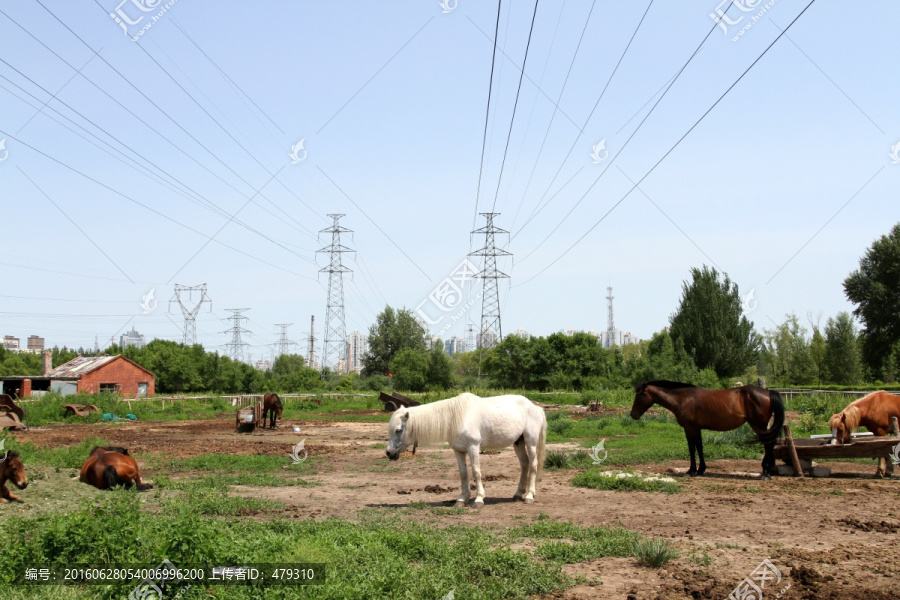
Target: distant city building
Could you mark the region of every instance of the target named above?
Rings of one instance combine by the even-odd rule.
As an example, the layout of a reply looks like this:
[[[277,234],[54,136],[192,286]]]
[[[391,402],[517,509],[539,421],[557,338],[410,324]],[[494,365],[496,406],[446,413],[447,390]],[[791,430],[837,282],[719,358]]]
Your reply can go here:
[[[10,351],[18,351],[20,348],[20,339],[16,337],[9,335],[5,335],[3,341],[3,349]]]
[[[45,339],[36,335],[32,335],[28,337],[27,344],[27,350],[32,351],[42,352],[44,349]]]
[[[458,353],[464,353],[468,351],[468,345],[465,339],[457,336],[453,336],[445,341],[445,350],[448,355],[454,355]]]
[[[257,361],[255,366],[257,370],[266,371],[270,371],[272,366],[270,361],[266,359],[262,359]]]
[[[144,347],[146,344],[146,337],[138,332],[133,326],[130,331],[120,336],[120,341],[119,346],[123,349],[129,346],[133,346],[139,349]]]
[[[426,349],[430,350],[433,349],[435,344],[441,340],[439,336],[435,334],[429,334],[425,340],[426,345]]]
[[[347,355],[348,359],[346,367],[346,372],[354,371],[360,373],[364,366],[363,358],[367,350],[367,338],[362,332],[354,331],[347,335]]]
[[[523,339],[528,340],[531,338],[531,334],[526,330],[522,327],[520,327],[515,331],[509,335],[514,335]]]
[[[496,344],[498,338],[497,334],[491,331],[487,330],[480,333],[476,335],[476,347],[486,349],[490,348]]]

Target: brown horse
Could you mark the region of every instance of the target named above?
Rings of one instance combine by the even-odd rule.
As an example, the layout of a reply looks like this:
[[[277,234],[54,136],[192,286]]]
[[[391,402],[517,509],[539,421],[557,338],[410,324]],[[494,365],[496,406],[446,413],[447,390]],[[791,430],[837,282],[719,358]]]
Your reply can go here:
[[[6,503],[10,501],[15,501],[22,502],[20,498],[14,495],[7,489],[5,483],[9,480],[22,491],[27,487],[28,483],[23,464],[20,459],[18,453],[14,451],[4,452],[5,456],[0,456],[0,503]]]
[[[774,445],[784,423],[784,408],[780,393],[751,385],[723,390],[710,390],[683,383],[661,380],[643,383],[636,387],[636,395],[631,412],[632,419],[638,420],[651,405],[657,404],[673,413],[678,423],[683,427],[688,443],[691,463],[688,476],[702,475],[706,468],[703,451],[701,430],[705,429],[717,431],[730,431],[747,422],[764,445],[765,451],[762,463],[762,477],[766,479],[777,472],[774,455]],[[774,416],[772,428],[766,429],[768,422]],[[699,470],[695,461],[695,452],[699,454]]]
[[[278,395],[274,393],[268,393],[264,395],[263,408],[263,424],[265,425],[267,414],[270,419],[270,429],[275,429],[276,425],[276,418],[280,419],[282,415],[283,405]]]
[[[94,486],[100,489],[110,489],[119,485],[124,485],[127,490],[135,484],[139,492],[152,489],[153,485],[142,482],[136,460],[129,455],[126,448],[110,446],[106,447],[94,447],[81,469],[80,481]]]
[[[900,421],[900,396],[883,391],[876,391],[851,403],[840,413],[831,415],[829,423],[832,432],[831,445],[851,442],[851,432],[860,427],[864,427],[876,436],[885,436],[889,433],[891,426],[891,417],[897,417]],[[894,464],[882,457],[878,459],[877,475],[890,477],[893,473]]]

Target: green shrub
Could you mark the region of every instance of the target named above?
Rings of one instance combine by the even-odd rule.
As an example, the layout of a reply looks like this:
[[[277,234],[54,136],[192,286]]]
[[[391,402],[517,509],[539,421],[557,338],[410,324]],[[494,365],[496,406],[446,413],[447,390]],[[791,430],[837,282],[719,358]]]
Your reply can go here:
[[[658,569],[671,560],[678,557],[678,552],[668,541],[662,538],[648,539],[645,538],[637,540],[632,543],[632,555],[638,560],[641,565]]]

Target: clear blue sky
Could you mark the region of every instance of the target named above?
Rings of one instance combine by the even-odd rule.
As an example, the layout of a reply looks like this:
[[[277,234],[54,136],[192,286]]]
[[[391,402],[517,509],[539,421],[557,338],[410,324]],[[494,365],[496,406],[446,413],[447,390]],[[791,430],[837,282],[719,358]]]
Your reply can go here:
[[[224,349],[227,308],[247,307],[253,358],[269,357],[277,323],[294,323],[288,333],[303,352],[312,313],[321,338],[327,300],[317,231],[330,225],[326,213],[346,213],[353,279],[346,281],[347,331],[366,330],[385,304],[415,308],[481,241],[470,237],[476,212],[499,211],[496,223],[513,234],[500,268],[512,277],[501,285],[504,333],[522,326],[534,334],[606,328],[606,285],[614,286],[616,326],[645,339],[668,323],[691,267],[713,264],[754,295],[756,328],[772,328],[791,312],[823,319],[850,308],[841,285],[870,243],[898,221],[900,166],[888,156],[900,137],[895,58],[900,4],[816,2],[655,169],[656,164],[808,4],[790,0],[719,5],[733,22],[727,33],[713,23],[714,1],[654,1],[603,96],[602,92],[648,5],[644,2],[595,2],[575,0],[539,2],[505,164],[503,160],[534,4],[503,2],[483,169],[481,160],[497,4],[470,0],[416,2],[176,2],[134,43],[108,15],[117,9],[133,21],[132,36],[166,5],[142,13],[135,1],[64,2],[24,0],[0,3],[0,141],[0,218],[3,224],[0,334],[42,335],[50,345],[91,346],[134,326],[147,336],[181,340],[181,314],[169,301],[175,284],[207,284],[213,307],[198,317],[198,339],[209,349]],[[712,29],[707,41],[651,113],[662,91]],[[145,315],[139,302],[152,288],[159,305]],[[288,153],[303,138],[306,159],[294,165]],[[480,302],[466,315],[479,323]],[[463,333],[464,319],[443,336]],[[469,283],[466,300],[479,290]]]

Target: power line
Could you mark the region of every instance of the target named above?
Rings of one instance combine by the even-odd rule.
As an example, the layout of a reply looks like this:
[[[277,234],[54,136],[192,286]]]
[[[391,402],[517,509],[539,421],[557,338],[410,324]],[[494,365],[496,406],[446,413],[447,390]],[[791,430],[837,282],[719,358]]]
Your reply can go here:
[[[779,40],[813,4],[816,0],[811,0],[803,9],[790,23],[741,74],[679,139],[614,205],[578,239],[558,257],[536,274],[516,286],[524,285],[544,272],[565,256],[586,237],[642,183],[669,154],[675,150],[678,146],[742,79],[767,53]]]
[[[503,172],[507,155],[518,104],[521,88],[527,62],[539,1],[535,0],[534,9],[524,56],[523,63],[518,84],[506,142],[503,157],[501,163],[497,186],[494,199],[492,206],[492,211],[495,210],[501,184]]]
[[[485,150],[486,148],[492,91],[493,76],[495,68],[500,17],[501,11],[502,0],[498,0],[498,5],[496,21],[491,68],[489,82],[488,98],[485,116],[485,121],[479,173],[476,193],[475,214],[473,217],[473,229],[477,218],[481,184],[484,166]]]

